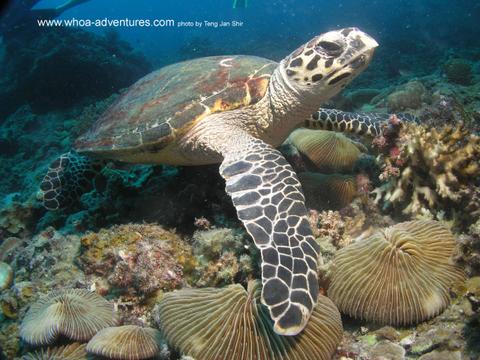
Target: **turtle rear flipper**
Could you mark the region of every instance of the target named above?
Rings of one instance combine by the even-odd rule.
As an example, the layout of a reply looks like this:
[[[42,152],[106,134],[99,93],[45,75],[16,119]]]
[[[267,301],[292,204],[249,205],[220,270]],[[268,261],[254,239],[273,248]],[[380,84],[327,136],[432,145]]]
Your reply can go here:
[[[274,331],[281,335],[296,335],[306,326],[316,302],[319,290],[317,278],[317,263],[319,255],[319,248],[314,239],[307,217],[307,212],[300,183],[294,171],[279,151],[264,142],[238,130],[232,130],[231,140],[221,145],[224,158],[219,171],[226,181],[226,191],[231,197],[239,218],[261,252],[262,260],[262,280],[263,286],[261,300],[267,307],[274,322]]]
[[[70,206],[76,202],[82,194],[92,189],[94,184],[94,180],[98,175],[102,164],[87,157],[72,151],[61,155],[51,164],[40,186],[43,204],[48,210],[58,210]]]

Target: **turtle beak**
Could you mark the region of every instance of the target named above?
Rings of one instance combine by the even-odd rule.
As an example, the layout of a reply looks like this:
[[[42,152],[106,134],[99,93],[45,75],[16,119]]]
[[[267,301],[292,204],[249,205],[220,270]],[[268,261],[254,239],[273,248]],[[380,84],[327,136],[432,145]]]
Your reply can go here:
[[[340,33],[345,36],[345,41],[351,52],[355,54],[351,60],[353,69],[362,65],[368,65],[372,58],[375,50],[379,45],[377,41],[374,38],[362,31],[357,28],[347,28],[341,30]]]
[[[366,47],[370,49],[374,49],[379,46],[378,42],[372,37],[369,35],[357,29],[357,30],[360,34],[359,35],[366,46]]]

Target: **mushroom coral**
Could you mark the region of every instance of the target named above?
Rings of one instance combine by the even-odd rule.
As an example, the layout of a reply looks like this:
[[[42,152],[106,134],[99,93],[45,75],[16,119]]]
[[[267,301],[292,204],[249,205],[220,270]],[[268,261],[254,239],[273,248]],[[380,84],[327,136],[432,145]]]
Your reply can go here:
[[[125,326],[103,328],[88,343],[86,349],[88,353],[113,359],[132,360],[146,359],[151,358],[159,354],[161,350],[160,346],[161,340],[161,336],[159,331],[152,328],[148,328],[132,325],[123,325]]]
[[[464,272],[454,264],[453,259],[456,243],[452,233],[437,221],[412,221],[402,223],[377,231],[367,238],[361,238],[338,252],[334,260],[328,295],[338,307],[340,311],[354,317],[389,325],[404,325],[421,322],[440,313],[450,303],[449,288],[464,281]]]
[[[60,360],[58,359],[67,360],[87,360],[87,354],[85,350],[85,344],[74,343],[68,345],[50,348],[40,350],[33,353],[28,353],[21,358],[24,360]]]
[[[342,325],[340,315],[334,304],[327,298],[321,295],[309,322],[303,332],[296,336],[280,336],[275,333],[267,310],[260,302],[261,284],[257,281],[250,281],[246,291],[241,285],[237,284],[221,288],[186,289],[167,293],[154,310],[154,317],[170,344],[177,348],[183,353],[202,360],[274,360],[279,359],[302,360],[312,358],[323,360],[330,359],[342,337]]]
[[[289,138],[291,142],[298,150],[302,154],[312,162],[315,166],[317,171],[324,173],[351,173],[362,152],[366,150],[361,144],[354,142],[341,133],[331,131],[319,130],[311,130],[302,128],[294,131]]]
[[[298,173],[299,180],[302,185],[306,200],[307,208],[319,210],[330,209],[336,210],[344,207],[351,203],[358,194],[356,178],[350,175],[334,174],[327,174],[329,175],[311,172]]]
[[[94,293],[84,289],[67,289],[65,290],[53,292],[43,297],[33,304],[31,306],[21,324],[20,331],[20,335],[23,340],[34,345],[43,345],[52,343],[56,338],[62,335],[70,339],[78,341],[87,341],[102,328],[115,325],[117,322],[112,305],[100,296]]]

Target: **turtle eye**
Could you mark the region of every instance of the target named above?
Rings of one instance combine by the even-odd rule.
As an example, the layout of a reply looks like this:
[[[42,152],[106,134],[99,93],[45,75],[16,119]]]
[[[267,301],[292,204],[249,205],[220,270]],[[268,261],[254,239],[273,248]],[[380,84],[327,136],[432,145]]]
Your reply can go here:
[[[339,44],[334,42],[328,41],[321,41],[316,45],[316,50],[327,53],[327,54],[332,55],[340,55],[343,50],[342,46]]]

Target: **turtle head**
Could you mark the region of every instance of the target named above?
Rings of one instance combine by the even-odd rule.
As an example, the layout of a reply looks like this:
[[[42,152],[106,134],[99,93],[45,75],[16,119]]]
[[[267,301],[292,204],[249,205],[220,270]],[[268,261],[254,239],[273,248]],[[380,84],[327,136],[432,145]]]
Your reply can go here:
[[[368,66],[372,58],[374,51],[378,44],[373,38],[356,28],[346,28],[325,33],[317,36],[296,50],[282,61],[280,70],[283,74],[284,79],[299,92],[314,95],[324,101],[335,95]]]

